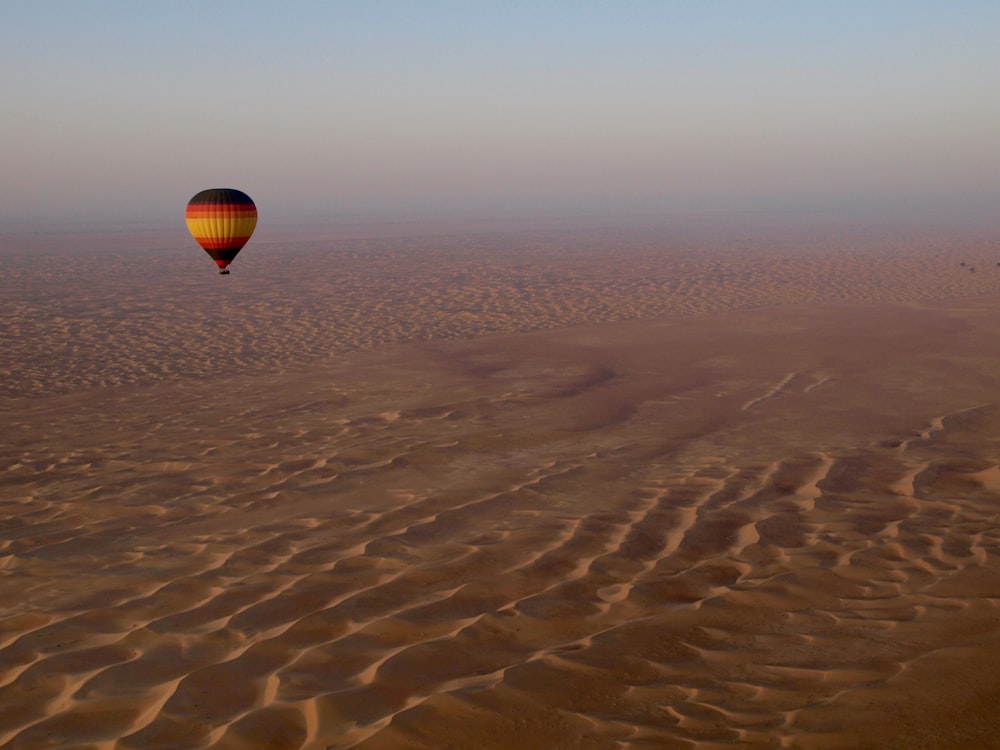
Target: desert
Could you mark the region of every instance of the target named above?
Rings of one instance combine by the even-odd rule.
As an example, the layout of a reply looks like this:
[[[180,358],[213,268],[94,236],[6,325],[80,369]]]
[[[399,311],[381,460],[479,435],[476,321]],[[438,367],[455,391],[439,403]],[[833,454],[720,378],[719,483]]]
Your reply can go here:
[[[351,225],[262,229],[222,279],[180,228],[80,227],[49,233],[7,230],[0,240],[0,747],[111,750],[167,748],[416,750],[423,748],[909,749],[1000,748],[1000,322],[1000,236],[987,230],[708,221],[660,226]]]

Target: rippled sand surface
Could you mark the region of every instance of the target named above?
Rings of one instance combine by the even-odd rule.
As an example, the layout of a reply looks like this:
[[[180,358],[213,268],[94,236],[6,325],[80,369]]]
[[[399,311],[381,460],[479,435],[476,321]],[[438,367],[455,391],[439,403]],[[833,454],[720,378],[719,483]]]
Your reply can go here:
[[[95,237],[33,237],[3,246],[0,284],[0,746],[14,748],[351,748],[1000,748],[1000,265],[1000,241],[977,236],[838,232],[692,233],[606,230],[373,234],[251,244],[223,279],[201,253],[173,235],[117,234],[94,253]]]

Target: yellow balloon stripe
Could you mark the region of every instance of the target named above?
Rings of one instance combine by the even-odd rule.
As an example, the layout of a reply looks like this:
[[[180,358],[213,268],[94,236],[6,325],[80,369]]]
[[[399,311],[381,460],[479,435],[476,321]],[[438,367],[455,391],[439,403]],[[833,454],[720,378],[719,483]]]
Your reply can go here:
[[[253,232],[257,223],[257,217],[253,216],[237,218],[224,215],[210,218],[190,218],[186,220],[189,231],[197,238],[249,237]]]

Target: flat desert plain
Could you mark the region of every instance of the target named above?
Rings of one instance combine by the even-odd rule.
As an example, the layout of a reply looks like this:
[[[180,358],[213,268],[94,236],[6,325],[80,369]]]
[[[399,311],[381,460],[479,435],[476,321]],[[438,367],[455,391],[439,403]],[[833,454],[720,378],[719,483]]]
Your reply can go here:
[[[998,748],[1000,741],[1000,235],[856,227],[603,229],[395,228],[257,237],[223,278],[182,230],[6,234],[0,264],[0,747],[19,749],[445,749]]]

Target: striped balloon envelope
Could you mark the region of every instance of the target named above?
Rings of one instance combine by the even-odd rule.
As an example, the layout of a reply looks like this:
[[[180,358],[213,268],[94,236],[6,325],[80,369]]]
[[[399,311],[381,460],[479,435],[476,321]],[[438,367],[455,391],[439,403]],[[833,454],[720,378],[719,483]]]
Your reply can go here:
[[[206,189],[196,194],[189,202],[186,209],[186,221],[188,229],[194,238],[216,263],[220,274],[229,274],[227,268],[251,237],[257,222],[257,212],[255,204],[249,196],[238,190],[227,188]]]

